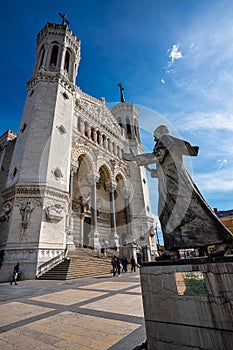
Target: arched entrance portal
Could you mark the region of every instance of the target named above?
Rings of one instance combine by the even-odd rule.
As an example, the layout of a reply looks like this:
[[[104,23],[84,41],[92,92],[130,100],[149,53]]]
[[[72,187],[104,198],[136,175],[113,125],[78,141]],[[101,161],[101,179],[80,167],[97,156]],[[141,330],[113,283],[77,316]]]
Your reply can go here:
[[[91,217],[87,216],[85,218],[84,216],[83,225],[83,241],[82,243],[84,244],[79,244],[79,245],[84,247],[85,248],[89,246],[89,236],[91,229]]]
[[[89,236],[91,232],[91,184],[89,180],[89,174],[93,173],[90,160],[85,154],[79,156],[78,161],[79,166],[73,178],[73,188],[72,195],[73,193],[72,204],[72,225],[74,241],[74,245],[77,247],[89,247]]]
[[[94,171],[88,156],[83,154],[78,157],[79,167],[73,177],[72,206],[72,227],[74,243],[75,247],[89,247],[99,249],[103,246],[118,249],[120,244],[124,244],[127,240],[127,222],[126,201],[124,196],[125,190],[124,178],[120,174],[116,176],[114,182],[112,176],[110,167],[104,164],[99,169],[98,173],[93,175]]]

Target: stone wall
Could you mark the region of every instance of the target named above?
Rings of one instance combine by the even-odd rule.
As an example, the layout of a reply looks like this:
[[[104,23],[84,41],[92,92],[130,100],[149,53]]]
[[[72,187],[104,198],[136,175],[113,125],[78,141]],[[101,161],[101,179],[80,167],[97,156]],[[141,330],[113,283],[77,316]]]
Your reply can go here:
[[[198,349],[219,350],[223,349],[228,350],[232,349],[233,339],[233,255],[219,258],[199,258],[149,263],[142,264],[141,273],[141,280],[145,319],[148,341],[150,350],[179,350]]]

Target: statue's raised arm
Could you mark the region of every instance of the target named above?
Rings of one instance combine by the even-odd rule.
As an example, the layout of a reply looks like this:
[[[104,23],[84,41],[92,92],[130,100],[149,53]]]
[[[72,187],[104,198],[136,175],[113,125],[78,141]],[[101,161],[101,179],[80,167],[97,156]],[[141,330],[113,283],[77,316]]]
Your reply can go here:
[[[145,166],[145,167],[156,162],[156,159],[153,153],[147,153],[143,154],[135,155],[131,153],[130,154],[124,153],[123,154],[123,159],[127,161],[136,161],[139,166]]]

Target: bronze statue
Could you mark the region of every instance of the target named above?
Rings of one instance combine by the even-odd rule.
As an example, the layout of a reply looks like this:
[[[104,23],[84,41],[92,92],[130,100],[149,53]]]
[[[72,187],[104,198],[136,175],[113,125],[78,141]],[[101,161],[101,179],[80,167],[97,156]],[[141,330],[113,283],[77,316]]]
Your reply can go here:
[[[229,248],[233,248],[233,235],[222,223],[204,199],[185,168],[183,162],[183,156],[197,156],[199,147],[195,146],[191,146],[188,142],[171,136],[167,127],[161,124],[154,132],[154,138],[156,142],[153,153],[144,154],[135,156],[129,155],[124,156],[125,160],[133,160],[137,161],[138,165],[144,165],[150,172],[152,177],[158,177],[158,190],[159,194],[158,213],[164,239],[164,245],[165,249],[164,256],[171,257],[179,257],[178,249],[197,248],[203,249],[208,246],[215,245],[215,250],[212,254],[212,256],[224,255]],[[149,168],[148,165],[156,162],[156,169]]]

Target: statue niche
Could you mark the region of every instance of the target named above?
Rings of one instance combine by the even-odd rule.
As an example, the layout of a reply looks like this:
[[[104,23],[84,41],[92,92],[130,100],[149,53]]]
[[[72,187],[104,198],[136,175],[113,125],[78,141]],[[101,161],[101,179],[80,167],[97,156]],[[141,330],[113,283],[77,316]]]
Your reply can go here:
[[[34,207],[33,201],[30,199],[23,203],[22,204],[20,208],[20,212],[22,217],[22,227],[26,228],[28,226],[30,219],[31,213],[33,210],[35,206]]]

